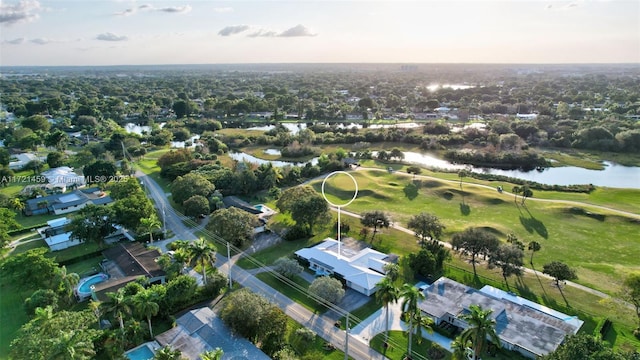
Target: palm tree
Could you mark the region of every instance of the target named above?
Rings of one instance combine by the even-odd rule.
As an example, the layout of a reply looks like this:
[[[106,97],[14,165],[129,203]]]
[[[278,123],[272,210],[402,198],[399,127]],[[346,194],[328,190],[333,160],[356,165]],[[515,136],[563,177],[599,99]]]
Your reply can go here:
[[[494,312],[490,309],[484,310],[478,305],[470,305],[469,307],[470,313],[464,315],[459,317],[470,326],[461,333],[461,338],[463,342],[471,341],[473,345],[474,359],[479,359],[488,337],[500,348],[500,340],[495,331],[496,322],[490,315]]]
[[[160,222],[158,218],[155,214],[152,214],[152,215],[146,218],[141,218],[140,221],[140,226],[149,232],[150,239],[150,243],[153,244],[153,230],[158,229],[159,229],[162,224]]]
[[[514,192],[514,201],[517,205],[517,196],[522,190],[519,186],[514,186],[512,189],[513,194]]]
[[[460,179],[460,188],[462,191],[462,182],[463,178],[467,176],[467,170],[463,169],[458,172],[458,175]]]
[[[417,311],[414,315],[413,322],[412,320],[413,329],[410,329],[410,331],[415,331],[416,335],[420,335],[417,340],[418,344],[421,344],[423,339],[422,335],[422,331],[425,330],[429,333],[433,333],[433,327],[434,322],[432,318],[423,315],[421,311]]]
[[[457,336],[451,343],[452,356],[452,360],[468,360],[467,355],[470,350],[472,345],[470,341],[463,341],[461,337]]]
[[[54,338],[50,340],[52,344],[51,352],[46,359],[57,360],[71,360],[92,359],[95,354],[95,351],[93,347],[93,343],[81,337],[82,333],[73,330],[69,331],[63,331]]]
[[[216,260],[216,251],[212,244],[201,238],[190,244],[189,248],[190,258],[189,262],[193,265],[200,265],[203,277],[203,284],[206,285],[207,284],[206,275],[206,267],[209,263],[213,266]]]
[[[65,300],[70,305],[74,296],[74,289],[79,282],[80,278],[77,273],[68,273],[66,267],[64,265],[55,270],[56,275],[54,279],[57,287],[57,292],[62,295]]]
[[[92,299],[89,303],[89,309],[91,309],[95,316],[96,316],[99,327],[100,325],[101,316],[103,313],[103,307],[101,302],[100,301],[96,301]]]
[[[376,300],[380,303],[385,307],[385,320],[386,324],[385,329],[385,344],[388,340],[389,322],[389,304],[397,302],[399,298],[400,292],[399,288],[397,287],[389,277],[385,277],[377,284],[378,290],[376,293]]]
[[[105,308],[105,312],[110,314],[119,320],[121,330],[124,330],[124,316],[131,314],[130,299],[126,297],[121,288],[116,292],[109,292],[105,294],[108,298],[107,302],[104,302],[103,305]]]
[[[398,264],[392,263],[388,263],[383,266],[383,270],[385,271],[385,277],[390,279],[391,282],[395,282],[399,277],[400,273],[400,267]]]
[[[530,264],[533,266],[533,259],[534,253],[540,250],[541,250],[541,244],[535,241],[531,241],[528,245],[528,250],[532,251],[531,252]]]
[[[200,354],[200,358],[203,360],[221,360],[224,353],[222,349],[218,347],[213,350],[204,352],[205,353]]]
[[[134,308],[139,315],[146,317],[148,323],[149,331],[151,338],[153,338],[153,334],[151,322],[151,317],[156,316],[159,310],[159,305],[157,302],[157,294],[151,290],[146,289],[140,292],[135,295],[132,300]]]
[[[419,301],[425,299],[425,295],[414,286],[410,284],[404,284],[401,290],[400,296],[403,300],[401,305],[402,311],[402,316],[405,321],[409,320],[409,339],[408,344],[407,355],[410,359],[412,355],[412,344],[413,322],[415,315],[419,311],[418,305]]]
[[[181,359],[181,351],[172,349],[170,345],[167,345],[162,348],[156,351],[156,352],[153,359],[158,360],[177,360]]]
[[[19,198],[15,197],[14,197],[9,200],[8,205],[10,208],[18,212],[20,212],[25,208],[25,204]]]

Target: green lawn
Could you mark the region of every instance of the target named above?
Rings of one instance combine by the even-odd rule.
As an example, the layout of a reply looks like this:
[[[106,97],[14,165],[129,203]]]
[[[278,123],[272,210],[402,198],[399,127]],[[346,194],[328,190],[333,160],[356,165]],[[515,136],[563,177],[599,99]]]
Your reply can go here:
[[[360,189],[357,199],[345,209],[357,213],[380,208],[380,203],[384,204],[384,210],[390,214],[395,223],[405,227],[411,216],[423,212],[432,213],[439,217],[446,227],[442,238],[447,241],[453,234],[471,226],[483,227],[505,240],[508,233],[513,233],[523,242],[538,241],[543,249],[535,254],[536,263],[541,264],[560,259],[578,270],[579,282],[615,295],[620,289],[621,274],[640,269],[637,260],[640,256],[640,237],[629,236],[640,232],[640,221],[586,206],[581,207],[585,213],[571,209],[577,206],[527,200],[526,207],[515,203],[512,195],[499,193],[494,190],[465,184],[461,190],[458,184],[437,180],[423,180],[419,189],[413,188],[410,177],[378,171],[359,171],[352,173],[357,180]],[[345,176],[332,183],[325,183],[325,192],[331,202],[340,203],[352,197],[353,192],[337,190],[340,185],[348,186],[352,181]],[[388,246],[402,255],[416,248],[415,240],[409,235]],[[618,197],[632,198],[630,191],[621,191],[608,200],[613,202]],[[319,191],[322,182],[316,181],[312,185]],[[640,199],[640,192],[636,191],[635,198]],[[600,216],[588,215],[587,211]]]
[[[251,258],[257,260],[261,263],[267,265],[273,264],[278,258],[290,256],[296,251],[303,248],[308,247],[316,243],[315,237],[308,239],[304,239],[293,241],[283,241],[276,246],[270,247],[256,253],[251,256]],[[243,257],[235,264],[245,269],[252,269],[260,267],[260,265],[246,257]],[[226,248],[225,253],[226,255]]]
[[[0,279],[0,324],[2,324],[0,327],[0,359],[8,359],[9,346],[11,341],[15,336],[17,331],[22,325],[28,321],[28,317],[23,309],[22,305],[25,299],[31,295],[31,291],[19,291],[14,283]]]
[[[326,311],[326,307],[320,304],[306,294],[306,291],[310,284],[299,276],[296,276],[291,280],[305,291],[305,294],[291,285],[285,283],[271,274],[266,272],[257,274],[256,277],[268,285],[277,290],[289,298],[315,313],[320,314]]]
[[[387,349],[384,349],[384,333],[376,335],[370,342],[370,347],[381,353],[391,360],[403,360],[407,351],[408,341],[408,336],[402,331],[389,331],[389,345]],[[427,355],[427,351],[434,346],[434,343],[428,340],[424,339],[419,344],[417,336],[414,336],[412,343],[412,351],[417,354],[430,359]],[[443,349],[442,349],[441,353],[445,356],[441,359],[447,360],[451,359],[451,353]]]

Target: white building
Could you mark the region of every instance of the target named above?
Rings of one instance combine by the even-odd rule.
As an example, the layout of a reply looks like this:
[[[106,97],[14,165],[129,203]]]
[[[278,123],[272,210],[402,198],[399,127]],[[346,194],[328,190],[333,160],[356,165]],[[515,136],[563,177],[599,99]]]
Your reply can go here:
[[[310,269],[315,271],[318,276],[327,275],[332,275],[339,279],[343,279],[348,287],[368,296],[372,295],[378,290],[377,285],[385,276],[384,265],[390,263],[390,256],[367,247],[366,248],[358,249],[346,244],[341,244],[340,255],[338,255],[338,243],[335,239],[326,238],[323,242],[312,247],[299,250],[295,252],[296,256],[308,262]]]
[[[47,227],[37,229],[38,232],[49,247],[51,251],[56,251],[65,249],[82,243],[81,239],[71,239],[71,232],[66,232],[65,227],[72,221],[67,218],[59,218],[47,221]]]
[[[28,153],[24,153],[20,154],[16,154],[11,157],[16,159],[14,161],[10,161],[9,166],[10,170],[20,170],[24,168],[30,161],[38,160],[42,160],[39,157],[34,154]]]

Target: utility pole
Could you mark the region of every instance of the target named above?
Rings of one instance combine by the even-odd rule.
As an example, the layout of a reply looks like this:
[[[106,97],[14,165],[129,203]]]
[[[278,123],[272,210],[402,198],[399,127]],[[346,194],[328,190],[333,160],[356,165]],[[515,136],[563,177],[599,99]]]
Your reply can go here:
[[[230,290],[232,287],[231,266],[230,245],[229,242],[227,240],[227,246],[228,270],[229,288]]]
[[[345,336],[346,334],[345,343],[345,350],[344,352],[345,356],[345,360],[348,360],[349,357],[348,352],[349,331],[349,317],[350,313],[348,312],[347,311],[346,319]]]

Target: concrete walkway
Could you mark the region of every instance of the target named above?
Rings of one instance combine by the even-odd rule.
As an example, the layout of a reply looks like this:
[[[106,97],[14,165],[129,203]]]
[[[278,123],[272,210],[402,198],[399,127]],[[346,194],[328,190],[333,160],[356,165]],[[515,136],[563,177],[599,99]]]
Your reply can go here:
[[[351,334],[360,341],[368,344],[375,335],[385,332],[386,324],[385,318],[386,310],[381,308],[360,323],[351,330]],[[402,311],[400,302],[389,304],[389,330],[395,330],[406,331],[408,327],[406,323],[400,320]],[[451,344],[452,340],[436,332],[430,333],[422,330],[422,337],[439,345],[451,353]]]

